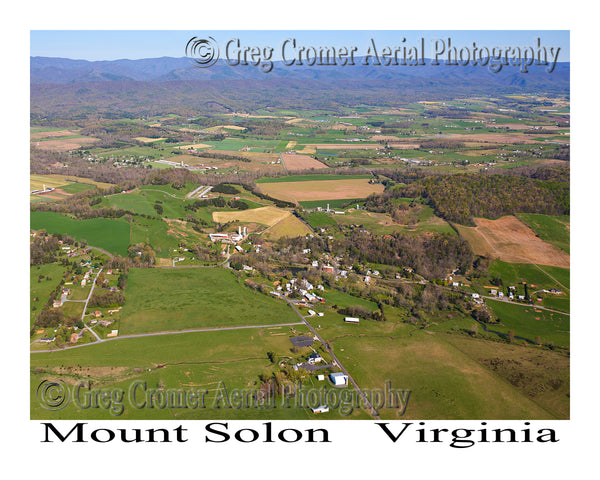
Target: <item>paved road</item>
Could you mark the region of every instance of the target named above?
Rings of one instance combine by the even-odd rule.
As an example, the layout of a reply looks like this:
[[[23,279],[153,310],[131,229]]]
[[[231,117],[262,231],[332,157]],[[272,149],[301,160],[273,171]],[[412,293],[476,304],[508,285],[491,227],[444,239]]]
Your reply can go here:
[[[103,342],[113,341],[122,339],[170,335],[178,334],[193,333],[212,332],[216,331],[235,330],[258,328],[267,328],[291,326],[301,325],[305,323],[302,322],[296,322],[292,323],[273,324],[261,325],[238,326],[232,327],[220,327],[171,331],[157,332],[141,334],[122,335],[118,337],[108,338],[101,341]],[[87,344],[77,345],[60,349],[44,350],[38,350],[32,351],[29,353],[43,353],[61,351],[75,348],[79,348],[97,344],[97,342],[93,342]]]

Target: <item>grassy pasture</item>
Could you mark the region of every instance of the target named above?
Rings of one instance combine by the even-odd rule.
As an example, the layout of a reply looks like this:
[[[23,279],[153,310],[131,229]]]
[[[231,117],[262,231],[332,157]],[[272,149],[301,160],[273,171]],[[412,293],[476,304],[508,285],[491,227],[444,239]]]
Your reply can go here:
[[[570,343],[570,316],[535,308],[535,306],[525,307],[507,302],[490,300],[485,301],[492,309],[499,319],[500,323],[487,326],[489,330],[499,332],[503,334],[508,334],[509,330],[514,331],[515,337],[521,337],[530,342],[534,342],[538,335],[543,343],[552,343],[557,346],[569,347]]]
[[[121,193],[108,196],[103,199],[103,205],[111,206],[117,209],[121,209],[133,211],[134,213],[154,216],[159,215],[153,206],[158,202],[162,202],[160,204],[163,208],[162,217],[171,218],[183,218],[189,213],[184,210],[184,201],[179,198],[174,198],[168,194],[158,190],[149,189],[139,192],[125,193]]]
[[[168,258],[170,249],[176,248],[178,244],[177,238],[168,234],[169,226],[166,222],[160,219],[150,219],[137,217],[131,223],[130,244],[147,243],[152,245],[158,257]]]
[[[496,260],[490,264],[488,271],[491,278],[498,277],[503,280],[504,285],[515,285],[524,281],[531,285],[534,284],[536,289],[544,288],[548,289],[553,288],[563,289],[558,284],[533,264],[527,264],[509,263]],[[543,266],[543,270],[547,272],[568,288],[570,284],[570,270],[557,267]]]
[[[319,212],[315,212],[313,213],[308,213],[305,217],[312,228],[315,229],[320,227],[333,226],[337,225],[337,224],[330,214]]]
[[[31,354],[31,414],[32,418],[66,419],[70,418],[103,419],[217,419],[221,418],[238,419],[308,419],[310,414],[304,409],[297,408],[254,409],[250,408],[219,408],[215,403],[220,383],[228,390],[239,389],[256,390],[260,385],[258,376],[263,373],[269,374],[274,368],[266,354],[267,350],[274,352],[277,359],[291,355],[289,336],[293,334],[289,326],[272,329],[268,328],[180,334],[115,340],[71,350]],[[37,403],[35,391],[40,382],[45,379],[61,379],[71,386],[82,380],[89,380],[88,374],[94,383],[105,388],[120,388],[125,391],[124,412],[120,417],[112,416],[109,411],[100,409],[79,409],[71,402],[63,411],[53,412],[45,410]],[[128,400],[129,387],[134,382],[146,382],[148,390],[163,385],[167,389],[175,388],[207,390],[205,408],[170,409],[166,408],[150,408],[136,409]],[[306,326],[294,326],[295,334],[303,334],[307,332]]]
[[[130,229],[129,223],[123,219],[114,219],[100,218],[77,220],[55,212],[42,212],[32,211],[30,214],[30,228],[35,230],[44,229],[49,233],[54,233],[67,234],[79,241],[85,240],[88,245],[96,246],[113,253],[125,256],[129,245]]]
[[[167,331],[209,327],[223,327],[297,322],[299,319],[285,303],[256,292],[241,284],[231,272],[215,268],[180,268],[176,269],[131,269],[126,290],[126,301],[122,313],[121,334]]]
[[[543,349],[487,341],[483,339],[474,339],[459,335],[444,335],[444,339],[474,360],[490,369],[497,375],[503,378],[541,406],[560,419],[568,419],[570,412],[570,366],[569,358],[559,353]]]
[[[532,419],[555,418],[552,414],[545,410],[511,385],[445,341],[437,335],[419,331],[410,336],[387,333],[362,335],[359,328],[351,335],[341,336],[333,340],[333,348],[353,377],[362,388],[382,389],[389,380],[393,389],[406,389],[412,391],[403,419],[478,419],[482,418],[505,419]],[[384,409],[380,412],[382,418],[398,418],[394,410]]]
[[[364,307],[372,311],[378,310],[377,304],[371,301],[357,297],[341,291],[333,289],[328,289],[327,291],[320,294],[326,301],[327,305],[336,305],[339,307],[347,307],[357,305]]]

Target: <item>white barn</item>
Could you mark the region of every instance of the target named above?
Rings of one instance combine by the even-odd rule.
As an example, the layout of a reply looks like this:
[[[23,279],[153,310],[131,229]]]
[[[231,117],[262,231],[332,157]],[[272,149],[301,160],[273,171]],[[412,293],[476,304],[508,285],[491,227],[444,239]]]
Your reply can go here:
[[[343,373],[344,372],[335,372],[330,374],[330,378],[334,385],[337,386],[343,386],[348,384],[348,376]]]

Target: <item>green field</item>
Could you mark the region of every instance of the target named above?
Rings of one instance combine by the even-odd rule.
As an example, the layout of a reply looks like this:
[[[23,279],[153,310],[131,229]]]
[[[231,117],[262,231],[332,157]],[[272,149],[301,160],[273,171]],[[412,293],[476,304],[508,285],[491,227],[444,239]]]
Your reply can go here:
[[[77,193],[84,191],[89,190],[96,188],[95,185],[84,183],[70,183],[72,184],[65,185],[61,187],[61,189],[68,193],[74,194]]]
[[[178,240],[173,236],[167,234],[169,227],[167,223],[160,219],[152,219],[137,217],[131,222],[131,244],[140,244],[147,243],[151,245],[156,252],[157,257],[168,258],[170,255],[169,251],[178,246]]]
[[[101,218],[77,220],[55,212],[43,212],[32,211],[30,215],[30,228],[35,230],[44,229],[49,233],[54,233],[67,234],[79,241],[85,240],[87,244],[101,248],[117,255],[126,256],[129,243],[130,229],[129,223],[123,219],[113,219]]]
[[[64,266],[56,264],[45,264],[37,266],[30,266],[30,326],[32,326],[37,315],[43,306],[47,303],[50,293],[55,290],[62,281],[62,278],[66,270]]]
[[[517,214],[518,218],[528,225],[541,239],[560,248],[565,252],[570,253],[570,217],[565,215],[561,216],[553,216],[537,214]]]
[[[31,354],[31,417],[42,419],[93,418],[110,419],[114,418],[135,419],[192,419],[196,418],[213,419],[225,418],[254,419],[274,418],[307,419],[311,414],[306,409],[286,408],[265,409],[249,408],[216,408],[215,400],[220,383],[228,390],[241,389],[257,390],[260,386],[259,375],[272,373],[274,367],[265,353],[271,350],[277,359],[289,356],[291,344],[288,337],[293,333],[288,327],[180,334],[116,340],[75,349],[50,353]],[[123,414],[114,417],[105,409],[77,409],[73,401],[63,411],[51,412],[43,409],[36,401],[36,388],[43,379],[60,379],[71,385],[79,381],[89,379],[88,375],[103,388],[121,388],[125,393]],[[146,382],[148,389],[160,386],[166,389],[207,390],[205,408],[148,408],[136,409],[128,400],[129,387],[135,382]],[[306,327],[297,326],[296,334],[306,333]],[[62,365],[72,367],[63,370]]]
[[[299,318],[286,304],[239,284],[235,276],[230,271],[214,268],[180,268],[176,269],[134,269],[130,270],[126,292],[120,334],[127,334],[211,327],[224,327],[298,322]]]
[[[360,298],[338,290],[329,289],[325,292],[322,292],[320,296],[324,298],[329,305],[336,305],[339,307],[346,307],[358,305],[366,308],[372,311],[378,310],[377,304],[371,301]]]
[[[491,263],[488,271],[490,278],[497,277],[501,278],[505,286],[512,285],[525,281],[529,284],[534,284],[536,289],[543,288],[555,288],[562,289],[562,287],[544,273],[545,272],[557,279],[564,287],[569,288],[570,284],[570,270],[558,267],[546,266],[542,266],[543,271],[534,265],[528,264],[509,263],[496,260]]]
[[[306,213],[305,217],[310,226],[314,229],[321,227],[332,226],[336,226],[337,224],[330,214],[322,212],[314,212],[312,213]]]
[[[386,382],[390,382],[392,388],[412,391],[403,419],[463,419],[500,418],[504,419],[543,418],[555,417],[511,385],[436,335],[430,335],[422,331],[414,332],[410,337],[388,326],[378,335],[361,335],[360,325],[353,335],[340,336],[332,342],[334,350],[358,384],[364,389],[383,389]],[[381,418],[399,419],[394,409],[384,409],[380,412]]]
[[[485,300],[498,317],[500,323],[488,325],[488,330],[505,334],[512,330],[517,339],[533,343],[539,335],[542,344],[551,344],[568,348],[570,344],[570,316],[559,313],[538,309],[533,306],[524,306],[503,301]]]

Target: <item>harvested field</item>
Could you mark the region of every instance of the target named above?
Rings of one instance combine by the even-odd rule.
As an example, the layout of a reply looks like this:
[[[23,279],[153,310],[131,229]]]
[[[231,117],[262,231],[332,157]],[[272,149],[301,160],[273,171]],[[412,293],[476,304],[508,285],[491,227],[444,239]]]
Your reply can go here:
[[[239,126],[235,125],[218,125],[220,126],[216,126],[205,129],[207,131],[215,131],[223,129],[236,130],[241,131],[246,130],[246,127]]]
[[[149,143],[161,141],[166,140],[166,137],[155,138],[147,137],[136,137],[133,139],[140,141],[140,142]]]
[[[30,134],[30,140],[36,140],[46,138],[58,138],[68,136],[77,135],[77,133],[69,130],[53,130],[55,131],[50,131],[34,132]]]
[[[332,180],[312,181],[269,183],[264,183],[260,184],[261,191],[279,199],[285,200],[302,201],[364,198],[373,193],[381,193],[384,189],[383,184],[370,184],[368,179],[349,179],[347,180]]]
[[[221,212],[213,212],[213,220],[217,223],[226,223],[236,221],[240,222],[257,223],[270,226],[274,225],[288,216],[292,214],[288,211],[273,207],[261,207],[259,208],[239,211]]]
[[[527,260],[536,264],[554,266],[564,268],[570,268],[570,255],[558,248],[542,240],[526,225],[514,216],[506,216],[495,220],[476,218],[477,227],[467,227],[456,225],[460,233],[470,244],[476,254],[498,259],[510,263],[522,263]]]
[[[281,156],[285,165],[286,169],[291,171],[313,169],[320,169],[329,168],[325,164],[307,155],[289,154],[281,154]]]
[[[33,145],[41,150],[51,151],[56,152],[60,152],[78,149],[79,148],[85,145],[90,145],[100,140],[92,137],[79,137],[81,138],[67,139],[62,139],[44,141],[36,142],[32,142]]]
[[[204,144],[194,144],[190,145],[187,145],[174,147],[176,148],[182,150],[180,149],[184,149],[188,150],[191,149],[210,148],[212,147],[212,145]]]
[[[400,139],[398,137],[389,135],[374,135],[369,138],[369,140],[377,142],[379,141],[383,141],[398,142]]]
[[[50,174],[48,175],[38,175],[32,174],[30,177],[30,190],[36,189],[41,190],[43,186],[56,188],[65,186],[71,183],[87,184],[96,186],[100,188],[105,188],[113,186],[107,183],[97,182],[90,179],[65,175]]]
[[[391,143],[390,142],[389,147],[393,149],[404,150],[412,150],[420,148],[421,144],[407,143]]]
[[[267,240],[276,240],[280,238],[286,237],[290,238],[308,235],[312,233],[312,232],[308,226],[295,216],[290,214],[263,232],[263,238]]]

